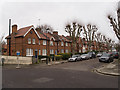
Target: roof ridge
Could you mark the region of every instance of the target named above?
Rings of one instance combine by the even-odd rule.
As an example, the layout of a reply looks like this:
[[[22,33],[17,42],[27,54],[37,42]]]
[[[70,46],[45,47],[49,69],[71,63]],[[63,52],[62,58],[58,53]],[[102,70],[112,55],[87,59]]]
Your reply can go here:
[[[19,31],[19,30],[31,27],[35,27],[32,25],[24,27],[23,27],[17,30]]]

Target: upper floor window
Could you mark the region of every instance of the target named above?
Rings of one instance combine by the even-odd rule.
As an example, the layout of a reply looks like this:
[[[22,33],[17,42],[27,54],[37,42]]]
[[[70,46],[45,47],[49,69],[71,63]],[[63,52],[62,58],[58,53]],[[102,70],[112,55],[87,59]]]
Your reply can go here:
[[[70,42],[69,45],[70,46],[71,46]]]
[[[63,42],[61,42],[61,46],[64,46]]]
[[[50,46],[53,46],[53,41],[50,41]]]
[[[57,46],[57,42],[55,42],[55,46]]]
[[[40,39],[39,41],[39,46],[40,44]]]
[[[66,46],[68,46],[68,43],[66,41]]]
[[[33,44],[35,44],[35,39],[33,39]]]
[[[31,44],[31,38],[28,38],[28,44]]]
[[[43,45],[46,45],[46,40],[43,40]]]

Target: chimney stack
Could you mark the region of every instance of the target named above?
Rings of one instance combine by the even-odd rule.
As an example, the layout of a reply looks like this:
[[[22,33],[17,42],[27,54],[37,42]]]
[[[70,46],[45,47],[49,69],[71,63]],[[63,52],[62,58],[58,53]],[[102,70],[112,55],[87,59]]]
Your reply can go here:
[[[53,31],[53,35],[58,35],[58,31]]]
[[[17,25],[15,24],[16,25],[12,25],[12,33],[16,34],[17,32]]]

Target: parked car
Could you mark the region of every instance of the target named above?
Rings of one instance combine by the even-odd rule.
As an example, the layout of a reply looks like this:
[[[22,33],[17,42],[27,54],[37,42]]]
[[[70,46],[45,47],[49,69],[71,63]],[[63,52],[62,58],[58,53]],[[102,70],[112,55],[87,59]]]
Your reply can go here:
[[[78,61],[82,60],[80,54],[77,58],[77,62]]]
[[[79,55],[73,55],[72,57],[67,60],[70,61],[77,61],[77,58],[81,56]]]
[[[112,54],[106,53],[105,53],[100,57],[99,58],[99,62],[109,62],[107,63],[112,62],[113,62],[114,59]]]
[[[90,55],[88,54],[83,54],[79,57],[81,57],[81,60],[85,60],[90,59]]]
[[[95,52],[88,52],[88,53],[90,56],[90,58],[96,58]]]
[[[101,52],[100,52],[95,56],[100,57],[101,57],[103,53]]]
[[[112,52],[114,58],[118,59],[119,57],[119,53],[117,52]]]

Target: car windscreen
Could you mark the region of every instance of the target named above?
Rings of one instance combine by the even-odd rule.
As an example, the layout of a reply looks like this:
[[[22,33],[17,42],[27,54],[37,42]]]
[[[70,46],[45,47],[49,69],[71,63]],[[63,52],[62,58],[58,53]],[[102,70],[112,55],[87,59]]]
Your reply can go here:
[[[78,57],[78,55],[73,55],[72,58]]]
[[[109,57],[111,55],[109,54],[103,54],[102,57]]]

